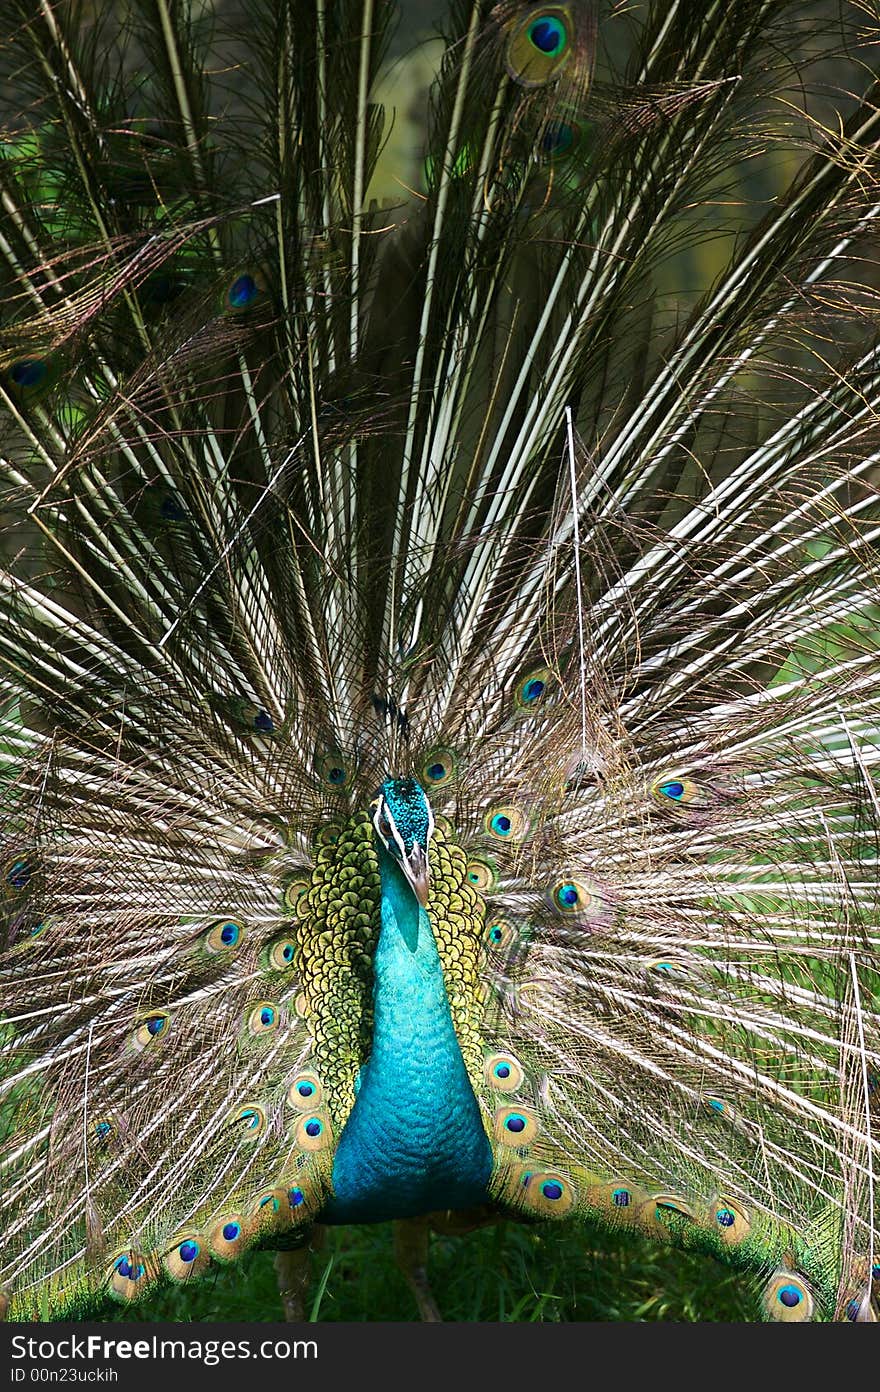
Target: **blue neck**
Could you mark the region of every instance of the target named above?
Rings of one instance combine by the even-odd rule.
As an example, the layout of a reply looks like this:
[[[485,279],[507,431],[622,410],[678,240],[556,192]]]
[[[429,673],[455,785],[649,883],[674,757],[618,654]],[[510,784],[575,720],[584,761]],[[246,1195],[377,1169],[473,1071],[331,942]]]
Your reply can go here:
[[[374,959],[374,1032],[371,1058],[363,1068],[356,1102],[340,1137],[332,1174],[334,1195],[323,1217],[328,1222],[377,1221],[484,1203],[492,1162],[491,1150],[453,1028],[443,975],[427,912],[421,908],[395,861],[380,847],[381,931]]]

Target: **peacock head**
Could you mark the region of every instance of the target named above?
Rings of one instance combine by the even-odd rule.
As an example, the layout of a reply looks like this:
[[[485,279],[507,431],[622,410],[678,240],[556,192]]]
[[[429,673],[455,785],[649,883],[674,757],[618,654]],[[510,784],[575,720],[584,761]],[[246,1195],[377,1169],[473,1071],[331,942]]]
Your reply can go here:
[[[387,852],[399,865],[420,904],[425,907],[428,901],[429,889],[428,845],[434,829],[433,814],[425,792],[414,779],[388,779],[381,786],[372,805],[374,826],[377,836]]]

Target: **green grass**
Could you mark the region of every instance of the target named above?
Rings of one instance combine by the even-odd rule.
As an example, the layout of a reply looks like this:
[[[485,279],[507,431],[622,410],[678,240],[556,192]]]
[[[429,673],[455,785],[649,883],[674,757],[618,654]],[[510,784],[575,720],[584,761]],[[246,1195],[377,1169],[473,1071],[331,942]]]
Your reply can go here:
[[[455,1238],[433,1237],[429,1269],[433,1291],[445,1320],[504,1322],[642,1321],[754,1321],[760,1317],[751,1281],[712,1259],[654,1244],[646,1239],[600,1234],[572,1226],[539,1229],[506,1223]],[[390,1225],[331,1229],[325,1248],[312,1257],[312,1284],[306,1312],[319,1322],[406,1321],[417,1319],[415,1305],[393,1260]],[[153,1321],[278,1321],[281,1317],[272,1253],[258,1252],[233,1266],[215,1269],[202,1282],[184,1288],[165,1286],[148,1300],[129,1306],[108,1305],[98,1318]]]

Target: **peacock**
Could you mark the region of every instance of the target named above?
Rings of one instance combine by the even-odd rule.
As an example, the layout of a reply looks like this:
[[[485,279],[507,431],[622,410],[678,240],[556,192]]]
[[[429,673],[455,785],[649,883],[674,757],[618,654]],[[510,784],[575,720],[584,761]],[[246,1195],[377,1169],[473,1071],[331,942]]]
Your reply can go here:
[[[497,1223],[588,1225],[718,1257],[754,1282],[756,1319],[872,1321],[880,1272],[880,918],[877,900],[880,738],[880,279],[880,103],[877,1],[618,0],[454,0],[437,14],[380,0],[0,0],[0,556],[0,1313],[17,1322],[78,1316],[273,1250],[286,1317],[302,1319],[310,1248],[325,1225],[388,1222],[423,1318],[441,1317],[427,1278],[428,1235]]]

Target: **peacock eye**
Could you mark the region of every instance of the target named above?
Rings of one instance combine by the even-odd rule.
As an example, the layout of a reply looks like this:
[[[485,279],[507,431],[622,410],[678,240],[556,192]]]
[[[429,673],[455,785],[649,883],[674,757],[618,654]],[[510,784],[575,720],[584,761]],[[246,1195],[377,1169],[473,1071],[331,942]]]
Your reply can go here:
[[[290,938],[283,938],[278,940],[270,946],[268,954],[268,965],[278,971],[284,971],[293,965],[295,954],[295,944]]]
[[[468,884],[481,893],[490,893],[496,886],[498,882],[498,875],[497,870],[493,863],[484,857],[474,857],[467,863],[466,872],[466,879]]]
[[[166,494],[163,498],[160,505],[159,510],[161,516],[164,521],[173,522],[180,522],[186,520],[186,513],[180,502],[174,494]]]
[[[499,951],[505,950],[514,940],[516,935],[513,929],[507,921],[502,919],[491,919],[488,923],[486,930],[486,938],[491,947]]]
[[[490,1087],[499,1092],[514,1092],[522,1085],[524,1075],[522,1067],[515,1058],[506,1054],[494,1054],[485,1061],[484,1070],[486,1080]]]
[[[522,1108],[506,1107],[496,1111],[494,1122],[494,1132],[496,1139],[505,1145],[518,1148],[530,1144],[538,1132],[537,1119],[531,1111]]]
[[[152,1012],[143,1019],[136,1030],[134,1043],[137,1050],[142,1051],[165,1037],[170,1027],[170,1016],[163,1012]]]
[[[57,359],[53,362],[37,358],[27,358],[15,361],[4,371],[0,371],[0,379],[4,380],[11,394],[21,401],[38,397],[57,380],[59,373],[59,365]]]
[[[545,15],[537,18],[530,23],[526,31],[530,41],[537,50],[543,54],[550,55],[555,55],[561,52],[567,46],[568,38],[565,26],[558,17],[551,15]]]
[[[251,1137],[255,1137],[263,1132],[266,1125],[266,1115],[262,1107],[250,1105],[239,1109],[232,1115],[232,1122],[241,1126],[242,1131]]]
[[[736,1245],[748,1236],[751,1228],[749,1216],[739,1205],[726,1198],[720,1198],[715,1201],[710,1210],[720,1237],[726,1245]]]
[[[657,778],[651,785],[650,792],[655,802],[666,811],[676,812],[687,807],[705,805],[707,800],[705,790],[694,778],[680,773],[666,773]]]
[[[324,1149],[332,1144],[332,1131],[326,1116],[309,1113],[300,1117],[294,1128],[294,1138],[300,1147],[307,1152],[316,1152]]]
[[[488,811],[484,819],[484,826],[488,834],[497,840],[514,842],[522,838],[528,827],[527,819],[520,809],[515,806],[506,805],[492,808]]]
[[[279,1020],[279,1013],[277,1007],[272,1002],[263,1001],[252,1007],[247,1016],[247,1028],[250,1035],[256,1037],[264,1035],[273,1031],[277,1028]]]
[[[234,279],[227,289],[225,300],[227,308],[238,314],[253,307],[259,299],[262,293],[262,286],[260,277],[256,273],[244,272]]]
[[[309,887],[309,882],[301,877],[287,883],[283,891],[282,902],[287,913],[296,914],[303,894],[307,894]]]
[[[541,667],[526,674],[517,685],[515,696],[517,706],[522,710],[533,711],[537,709],[545,699],[552,676],[550,669]]]
[[[333,790],[340,790],[346,786],[349,780],[349,767],[342,755],[337,752],[333,752],[322,757],[318,762],[318,773],[323,782]]]
[[[251,1206],[250,1217],[251,1227],[259,1237],[264,1237],[271,1233],[281,1231],[289,1226],[291,1202],[288,1198],[288,1192],[285,1187],[261,1191]]]
[[[565,7],[534,7],[512,28],[507,46],[506,67],[511,78],[523,87],[539,87],[557,78],[570,57],[572,45],[572,21]]]
[[[14,893],[18,893],[24,890],[29,883],[34,872],[34,865],[27,857],[15,857],[6,864],[3,874],[6,886]]]
[[[571,150],[577,140],[577,128],[569,123],[557,120],[548,122],[541,139],[541,150],[544,155],[551,159],[561,158]]]
[[[594,898],[589,889],[581,881],[574,879],[561,881],[551,892],[551,898],[554,908],[561,914],[565,916],[576,916],[587,912],[593,904]]]
[[[48,366],[45,361],[38,359],[24,359],[13,364],[9,370],[9,378],[13,385],[24,391],[35,388],[42,384],[48,374]]]
[[[107,1291],[109,1295],[123,1302],[127,1302],[137,1299],[149,1285],[156,1275],[155,1262],[132,1251],[124,1251],[114,1256],[110,1269]]]
[[[315,844],[319,847],[330,847],[338,844],[342,830],[341,824],[337,822],[327,822],[317,829],[315,836]]]
[[[421,774],[423,781],[428,785],[435,788],[444,786],[454,778],[457,770],[456,760],[453,752],[445,748],[438,748],[429,752],[422,765]]]
[[[252,276],[245,274],[235,280],[229,290],[229,299],[231,304],[237,308],[248,304],[254,299],[257,293],[257,287],[256,282]]]
[[[243,925],[231,919],[224,919],[217,922],[208,930],[205,941],[208,951],[212,953],[220,953],[232,951],[240,945],[244,932]]]
[[[300,1112],[312,1111],[321,1106],[323,1099],[323,1088],[317,1076],[312,1073],[302,1073],[290,1085],[287,1092],[287,1103],[293,1109]]]
[[[789,1271],[783,1271],[776,1274],[770,1281],[764,1291],[764,1300],[765,1310],[771,1319],[787,1322],[802,1322],[810,1319],[813,1311],[813,1298],[805,1284]]]
[[[246,1248],[250,1235],[253,1230],[253,1223],[249,1226],[240,1214],[232,1214],[220,1219],[213,1225],[208,1238],[212,1255],[222,1262],[235,1260]]]

